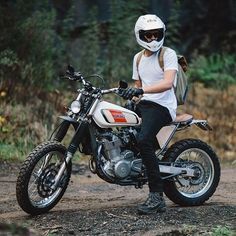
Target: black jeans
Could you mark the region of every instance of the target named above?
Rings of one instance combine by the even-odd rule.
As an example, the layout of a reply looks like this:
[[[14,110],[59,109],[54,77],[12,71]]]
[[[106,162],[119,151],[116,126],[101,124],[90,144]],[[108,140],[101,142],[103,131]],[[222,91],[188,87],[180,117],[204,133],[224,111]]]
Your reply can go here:
[[[170,114],[168,109],[156,103],[148,101],[141,101],[137,106],[137,108],[141,114],[142,120],[141,129],[139,133],[137,138],[138,144],[144,165],[146,166],[148,179],[149,191],[152,192],[156,192],[163,193],[163,183],[160,174],[158,159],[155,155],[155,148],[154,144],[156,143],[156,135],[162,127],[166,125],[172,121]]]

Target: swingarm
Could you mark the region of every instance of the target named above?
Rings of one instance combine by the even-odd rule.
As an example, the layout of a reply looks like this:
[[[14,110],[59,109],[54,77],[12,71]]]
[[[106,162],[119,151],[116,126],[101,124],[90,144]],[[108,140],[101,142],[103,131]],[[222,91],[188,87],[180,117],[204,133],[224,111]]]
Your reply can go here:
[[[195,177],[194,169],[184,167],[180,167],[170,166],[160,164],[159,166],[160,172],[165,174],[169,174],[171,176],[164,177],[167,178],[175,176],[181,175],[185,177]]]

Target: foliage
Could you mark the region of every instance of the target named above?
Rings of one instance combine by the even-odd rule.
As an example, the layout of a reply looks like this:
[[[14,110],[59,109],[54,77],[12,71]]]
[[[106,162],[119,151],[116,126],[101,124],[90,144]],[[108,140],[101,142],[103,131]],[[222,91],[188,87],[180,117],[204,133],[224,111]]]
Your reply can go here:
[[[31,104],[25,106],[21,104],[9,104],[1,101],[0,112],[0,159],[7,159],[13,160],[25,158],[26,154],[37,144],[43,141],[48,139],[51,131],[54,127],[55,121],[53,116],[55,104],[37,99],[34,99]]]
[[[181,15],[180,8],[180,3],[181,2],[177,1],[173,3],[174,5],[170,10],[170,16],[168,20],[167,25],[166,35],[165,42],[164,44],[168,45],[168,47],[174,48],[178,45],[180,44],[180,37],[181,39],[180,30],[181,27],[180,22],[180,13]],[[180,51],[184,51],[183,49],[179,49]],[[182,44],[182,48],[184,45],[186,44]]]
[[[97,13],[97,8],[92,8],[90,12],[89,13],[87,25],[85,30],[82,32],[81,37],[80,45],[82,45],[82,47],[78,53],[79,57],[79,63],[74,62],[73,65],[77,65],[79,66],[75,68],[80,68],[81,72],[85,75],[89,75],[102,72],[101,71],[100,64],[100,53],[99,32],[99,25],[96,19]]]
[[[108,46],[105,52],[105,74],[109,79],[109,81],[115,81],[124,80],[131,81],[132,63],[133,55],[140,50],[139,47],[135,41],[134,31],[134,27],[135,23],[138,18],[144,11],[147,6],[147,1],[142,1],[137,4],[136,1],[129,1],[129,5],[124,1],[117,1],[113,0],[111,6],[111,19],[108,26],[107,34],[108,42]]]
[[[203,0],[191,0],[193,1],[185,0],[180,1],[176,0],[173,2],[179,2],[180,5],[179,10],[179,23],[181,26],[179,30],[180,43],[176,45],[176,48],[181,48],[183,49],[182,53],[187,54],[190,56],[197,54],[209,55],[213,53],[217,53],[226,52],[229,54],[233,54],[236,50],[236,44],[234,43],[236,39],[236,34],[234,25],[236,24],[236,2],[231,0],[220,1],[210,0],[207,1]]]
[[[0,23],[1,30],[0,41],[0,91],[6,92],[10,100],[14,94],[18,94],[18,99],[26,101],[28,96],[33,96],[38,89],[54,88],[59,68],[67,62],[71,62],[85,74],[98,73],[106,78],[107,84],[122,79],[130,81],[132,70],[132,59],[135,53],[139,51],[139,47],[135,41],[133,30],[135,22],[140,15],[148,12],[158,14],[150,8],[151,1],[146,0],[139,2],[132,0],[127,2],[123,0],[119,1],[115,0],[109,1],[110,16],[108,22],[100,22],[98,18],[98,9],[94,8],[89,13],[88,20],[81,26],[79,38],[75,40],[69,36],[75,26],[76,12],[74,6],[75,2],[71,1],[71,6],[67,9],[67,13],[60,19],[58,13],[47,0],[26,2],[22,0],[1,2],[0,9],[1,18]],[[168,6],[170,14],[166,22],[167,27],[165,44],[187,55],[188,59],[199,54],[206,56],[213,51],[217,54],[224,50],[228,55],[233,54],[235,33],[234,28],[231,27],[236,20],[235,11],[235,4],[231,1],[227,0],[223,3],[217,3],[209,0],[206,4],[204,0],[183,1],[175,0],[168,4],[162,1],[158,1],[158,5]],[[217,56],[210,56],[209,61],[201,57],[197,62],[204,65],[209,64],[212,69],[214,63],[221,63]],[[204,70],[204,77],[212,77],[212,71]],[[19,87],[31,87],[27,94],[21,89],[15,90]],[[199,75],[194,77],[205,81],[211,78],[200,78],[202,74],[197,68]],[[220,79],[231,82],[231,78],[225,74]],[[215,26],[225,26],[218,30]],[[220,12],[220,14],[213,14],[213,12]],[[213,83],[207,82],[208,86]]]
[[[236,55],[222,54],[223,55],[217,54],[213,54],[207,57],[202,55],[197,57],[191,64],[189,67],[190,69],[190,77],[194,83],[194,81],[197,81],[202,82],[205,86],[210,87],[212,87],[220,89],[225,89],[231,84],[235,84],[236,82],[236,68],[235,63],[236,59]]]
[[[111,18],[107,23],[101,24],[94,16],[97,9],[92,9],[88,18],[87,27],[81,36],[81,45],[84,45],[80,52],[80,67],[82,72],[91,73],[99,73],[105,76],[107,84],[123,79],[130,80],[132,68],[132,59],[135,53],[139,51],[138,46],[134,39],[134,25],[137,19],[147,6],[147,0],[143,1],[138,4],[134,1],[129,1],[129,3],[123,0],[118,2],[114,0],[110,4]]]
[[[233,236],[235,232],[234,232],[227,227],[217,226],[219,227],[214,228],[212,234],[210,235],[215,236]]]
[[[234,69],[232,65],[234,44],[226,45],[227,39],[230,43],[234,37],[234,29],[230,29],[230,22],[235,22],[235,14],[230,9],[235,8],[232,2],[226,1],[224,7],[220,8],[221,4],[216,4],[212,1],[206,4],[202,1],[183,1],[175,0],[170,6],[170,14],[166,23],[167,27],[165,45],[169,46],[186,55],[189,60],[192,59],[194,67],[191,73],[195,80],[203,82],[208,86],[217,84],[217,87],[227,87],[227,85],[233,83]],[[108,83],[123,79],[130,81],[132,70],[132,59],[135,53],[139,51],[139,47],[135,41],[133,30],[137,17],[147,12],[150,1],[143,1],[138,4],[134,1],[118,1],[114,0],[110,2],[110,18],[108,22],[104,23],[99,22],[96,12],[92,10],[88,19],[86,28],[80,36],[80,43],[82,46],[79,53],[79,67],[83,72],[90,73],[98,73],[104,75]],[[216,29],[213,32],[214,25],[222,25],[224,21],[229,28],[229,32],[221,33]],[[220,9],[229,15],[224,19],[221,13],[218,19],[216,15],[209,13],[210,9]],[[222,51],[229,52],[220,57]],[[216,52],[212,55],[207,55],[213,51]],[[200,52],[202,56],[198,58]],[[227,68],[223,68],[226,63]],[[211,46],[213,42],[214,48]]]
[[[25,86],[37,87],[37,89],[45,88],[49,88],[53,86],[53,79],[55,78],[57,66],[57,58],[62,55],[63,45],[62,41],[53,28],[55,19],[55,11],[49,8],[47,1],[32,1],[28,3],[24,1],[19,0],[14,2],[10,1],[0,5],[0,13],[1,15],[0,26],[2,30],[0,38],[0,90],[5,91],[7,94],[9,99],[13,97],[16,91],[22,97],[31,95],[31,90],[29,90],[27,94],[15,90],[19,87],[27,87]]]

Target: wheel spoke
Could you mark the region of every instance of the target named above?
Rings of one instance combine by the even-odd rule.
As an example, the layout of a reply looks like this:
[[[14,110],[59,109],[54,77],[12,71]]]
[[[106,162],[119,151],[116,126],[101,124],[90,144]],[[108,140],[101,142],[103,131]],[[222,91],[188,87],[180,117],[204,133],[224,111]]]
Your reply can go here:
[[[191,178],[189,177],[177,177],[176,187],[181,193],[182,194],[188,197],[196,197],[207,191],[211,185],[213,176],[213,164],[210,158],[207,153],[200,149],[195,148],[191,148],[182,153],[181,154],[176,160],[176,162],[180,163],[183,167],[191,168],[197,171],[199,176]],[[177,182],[179,182],[179,185],[177,185]]]
[[[58,167],[63,160],[63,158],[61,154],[56,152],[50,152],[41,159],[36,165],[32,173],[28,188],[29,198],[33,205],[38,206],[42,206],[50,204],[56,197],[60,194],[61,188],[59,188],[59,191],[52,191],[50,187],[50,186],[53,182],[53,180],[57,173],[58,169]]]
[[[57,189],[53,190],[51,188],[54,183],[54,180],[58,173],[58,171],[65,158],[66,150],[65,146],[60,143],[56,141],[48,141],[41,144],[34,149],[23,163],[21,167],[19,175],[17,179],[16,188],[16,194],[17,200],[21,208],[26,212],[33,215],[38,214],[44,213],[50,210],[60,200],[64,193],[66,189],[69,182],[71,171],[71,161],[69,161],[67,170],[62,177],[63,182],[59,182]]]

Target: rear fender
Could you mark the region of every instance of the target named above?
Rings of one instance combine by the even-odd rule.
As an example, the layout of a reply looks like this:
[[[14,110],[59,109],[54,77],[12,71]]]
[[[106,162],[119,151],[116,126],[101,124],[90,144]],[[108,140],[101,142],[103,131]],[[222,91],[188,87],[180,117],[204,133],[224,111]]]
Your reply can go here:
[[[161,149],[159,153],[157,155],[162,152],[166,148],[176,132],[177,131],[183,130],[193,125],[195,125],[199,128],[205,131],[211,131],[213,130],[211,126],[208,124],[207,120],[198,120],[194,119],[185,124],[186,123],[181,122],[175,122],[168,126],[162,127],[162,128],[156,136],[157,139],[160,147]]]

